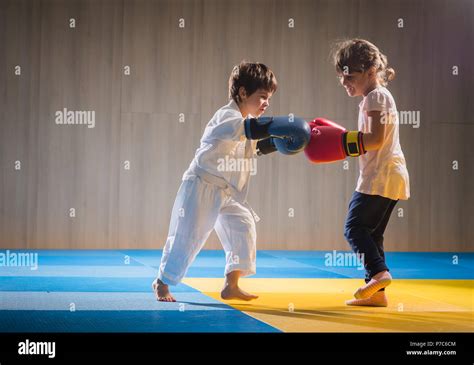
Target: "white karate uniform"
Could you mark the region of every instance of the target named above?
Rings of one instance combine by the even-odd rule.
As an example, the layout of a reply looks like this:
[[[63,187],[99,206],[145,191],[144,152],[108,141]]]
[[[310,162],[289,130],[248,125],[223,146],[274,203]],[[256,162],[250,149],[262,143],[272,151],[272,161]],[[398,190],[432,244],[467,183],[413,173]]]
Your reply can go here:
[[[359,156],[359,161],[360,173],[356,189],[357,192],[372,195],[377,195],[394,200],[406,200],[410,197],[409,178],[408,172],[404,155],[401,148],[399,140],[399,121],[397,109],[394,99],[389,90],[384,87],[378,87],[367,94],[363,99],[359,105],[359,111],[358,126],[359,130],[365,133],[370,132],[370,122],[367,113],[369,111],[381,111],[386,119],[385,134],[383,142],[381,146],[378,150],[368,151],[366,154]]]
[[[225,275],[236,270],[242,270],[244,277],[256,273],[256,231],[255,222],[258,218],[246,201],[251,169],[222,168],[224,161],[230,159],[255,159],[256,141],[247,140],[245,136],[243,118],[236,102],[233,100],[217,111],[207,125],[194,158],[184,176],[173,207],[167,240],[164,248],[158,275],[160,280],[169,285],[177,285],[182,279],[214,228],[226,253]],[[253,166],[248,160],[243,162],[249,162],[246,166]]]

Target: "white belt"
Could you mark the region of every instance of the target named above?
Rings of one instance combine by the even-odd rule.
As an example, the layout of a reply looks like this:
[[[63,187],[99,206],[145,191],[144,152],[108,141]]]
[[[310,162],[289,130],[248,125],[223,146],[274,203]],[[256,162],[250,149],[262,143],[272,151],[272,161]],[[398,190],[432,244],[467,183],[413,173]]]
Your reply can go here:
[[[246,200],[239,199],[239,193],[237,189],[231,185],[224,179],[218,176],[211,174],[203,169],[196,165],[195,165],[193,170],[194,170],[197,176],[198,176],[208,183],[216,186],[220,188],[227,194],[232,197],[237,201],[249,209],[255,221],[255,222],[259,222],[260,218],[255,212]]]

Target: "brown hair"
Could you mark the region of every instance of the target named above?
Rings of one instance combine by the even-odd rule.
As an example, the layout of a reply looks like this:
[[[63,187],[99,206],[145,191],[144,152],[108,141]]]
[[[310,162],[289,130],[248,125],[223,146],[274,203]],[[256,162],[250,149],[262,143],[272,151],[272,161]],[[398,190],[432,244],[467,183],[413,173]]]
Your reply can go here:
[[[273,93],[277,90],[277,81],[273,72],[265,65],[261,63],[252,63],[245,61],[241,61],[238,65],[234,66],[229,78],[229,99],[232,98],[238,103],[242,101],[239,94],[239,88],[243,86],[248,96],[252,94],[259,89],[263,89]]]
[[[333,61],[337,72],[345,74],[355,72],[362,72],[367,71],[370,67],[374,67],[380,82],[384,86],[395,77],[395,71],[392,67],[388,67],[387,57],[381,52],[377,46],[366,40],[362,39],[352,39],[336,43],[333,52]]]

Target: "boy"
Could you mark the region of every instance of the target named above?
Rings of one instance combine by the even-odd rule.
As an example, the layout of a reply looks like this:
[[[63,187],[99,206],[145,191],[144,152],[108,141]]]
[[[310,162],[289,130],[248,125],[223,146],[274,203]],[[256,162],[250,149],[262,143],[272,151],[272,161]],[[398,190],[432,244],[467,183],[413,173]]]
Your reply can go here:
[[[194,158],[185,173],[173,207],[167,240],[164,248],[157,279],[153,282],[152,287],[158,301],[172,302],[176,301],[169,289],[169,285],[177,285],[183,278],[211,232],[214,228],[226,253],[225,283],[220,295],[224,299],[238,299],[248,301],[258,297],[242,290],[237,284],[240,277],[256,274],[256,240],[255,215],[246,200],[251,169],[243,171],[223,171],[219,162],[230,158],[238,161],[249,160],[239,165],[252,166],[250,159],[254,157],[257,141],[246,138],[244,119],[249,117],[259,118],[269,105],[269,100],[277,88],[277,81],[272,71],[262,63],[242,62],[233,68],[229,81],[229,103],[218,110],[207,125]]]

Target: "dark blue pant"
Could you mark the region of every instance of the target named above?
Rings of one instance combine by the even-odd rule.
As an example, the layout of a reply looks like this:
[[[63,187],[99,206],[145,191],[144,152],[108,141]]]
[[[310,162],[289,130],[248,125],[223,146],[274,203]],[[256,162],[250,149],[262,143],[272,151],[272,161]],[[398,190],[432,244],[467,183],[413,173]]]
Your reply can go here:
[[[345,230],[344,234],[352,249],[357,254],[364,254],[364,265],[366,272],[366,277],[365,281],[368,283],[373,276],[382,271],[389,270],[385,262],[385,256],[383,246],[383,235],[391,214],[397,202],[397,201],[377,195],[370,195],[357,192],[354,192],[351,200],[349,204],[349,209],[345,224]]]

